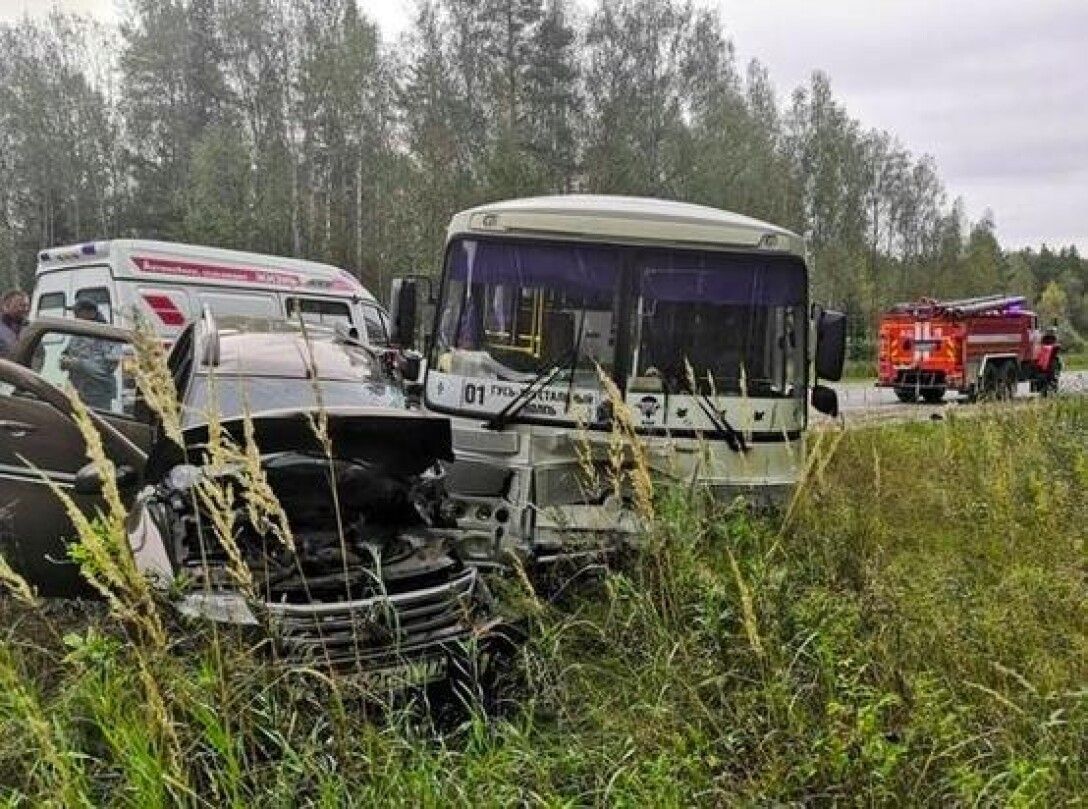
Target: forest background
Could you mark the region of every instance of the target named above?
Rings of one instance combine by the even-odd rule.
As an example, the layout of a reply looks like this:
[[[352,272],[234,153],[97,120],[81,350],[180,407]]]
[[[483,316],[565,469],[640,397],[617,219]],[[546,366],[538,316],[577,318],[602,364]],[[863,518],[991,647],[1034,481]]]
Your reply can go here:
[[[382,298],[397,273],[438,271],[445,227],[452,213],[481,202],[542,193],[591,192],[669,197],[749,214],[805,234],[811,251],[814,300],[846,309],[850,317],[853,359],[871,356],[873,330],[882,307],[898,300],[1005,292],[1029,296],[1045,321],[1058,320],[1064,342],[1075,350],[1088,330],[1088,264],[1071,245],[1003,250],[992,212],[968,222],[962,200],[950,199],[933,158],[913,154],[892,133],[866,128],[835,98],[829,76],[815,71],[806,85],[779,96],[764,64],[738,65],[726,19],[682,0],[597,0],[592,7],[563,0],[420,0],[410,30],[395,42],[383,42],[379,28],[349,0],[129,0],[118,27],[64,13],[0,26],[0,284],[30,287],[37,250],[53,245],[124,236],[177,240],[310,258],[347,267]]]

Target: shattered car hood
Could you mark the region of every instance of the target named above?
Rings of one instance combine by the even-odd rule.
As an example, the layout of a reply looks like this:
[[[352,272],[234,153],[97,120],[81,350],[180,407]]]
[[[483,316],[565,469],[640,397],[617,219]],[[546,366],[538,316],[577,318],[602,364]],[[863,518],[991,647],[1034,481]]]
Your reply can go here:
[[[430,664],[446,660],[446,650],[474,635],[476,619],[490,610],[489,598],[476,573],[447,549],[442,480],[434,466],[452,457],[450,421],[409,411],[353,407],[257,412],[248,417],[268,485],[281,506],[292,534],[290,543],[277,540],[267,523],[252,518],[244,485],[231,489],[233,496],[215,500],[189,494],[189,485],[168,474],[145,488],[129,521],[129,541],[139,569],[149,575],[185,616],[263,628],[278,656],[299,664],[397,669],[408,658]],[[196,424],[185,432],[186,451],[162,440],[152,461],[164,471],[179,463],[198,464],[207,451],[209,424]],[[230,512],[230,548],[220,539],[209,508]],[[240,444],[245,441],[246,421],[237,418],[220,425]],[[444,661],[434,669],[425,666],[425,682],[445,676]],[[326,432],[334,462],[328,463],[320,429]],[[239,578],[237,564],[249,573]]]
[[[309,409],[273,410],[250,413],[248,418],[252,425],[254,440],[262,455],[290,452],[323,456],[327,452],[318,431],[324,430],[330,442],[333,458],[348,458],[372,465],[394,475],[418,475],[440,460],[453,461],[451,425],[448,419],[422,414],[414,411],[361,407],[313,408]],[[173,466],[186,461],[183,451],[168,440],[161,438],[152,452],[145,480],[156,480]],[[209,426],[205,423],[192,426],[184,431],[185,442],[191,454],[199,455],[208,441]],[[221,422],[220,427],[240,445],[244,444],[245,419],[239,418]]]

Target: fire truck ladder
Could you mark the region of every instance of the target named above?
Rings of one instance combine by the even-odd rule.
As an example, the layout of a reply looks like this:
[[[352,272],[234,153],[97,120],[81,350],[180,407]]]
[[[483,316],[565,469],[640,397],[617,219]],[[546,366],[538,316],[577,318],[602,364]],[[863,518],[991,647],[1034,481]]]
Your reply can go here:
[[[933,315],[941,313],[964,316],[987,313],[1004,313],[1014,311],[1027,305],[1025,296],[988,295],[969,298],[950,300],[923,299],[915,302],[896,304],[891,308],[891,312],[916,315],[923,314]]]

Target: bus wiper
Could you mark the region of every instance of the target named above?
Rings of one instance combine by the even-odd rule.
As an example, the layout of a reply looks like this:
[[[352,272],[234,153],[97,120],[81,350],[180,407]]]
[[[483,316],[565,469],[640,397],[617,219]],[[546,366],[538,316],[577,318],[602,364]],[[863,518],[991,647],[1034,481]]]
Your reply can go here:
[[[501,430],[542,390],[550,384],[561,371],[567,368],[569,354],[577,354],[576,346],[564,353],[552,367],[541,371],[500,411],[488,419],[483,425],[485,429],[494,430]]]
[[[723,438],[728,447],[735,452],[740,453],[747,452],[748,448],[742,434],[733,427],[729,423],[714,406],[708,395],[697,389],[699,385],[684,380],[685,386],[694,398],[715,429],[717,436]]]

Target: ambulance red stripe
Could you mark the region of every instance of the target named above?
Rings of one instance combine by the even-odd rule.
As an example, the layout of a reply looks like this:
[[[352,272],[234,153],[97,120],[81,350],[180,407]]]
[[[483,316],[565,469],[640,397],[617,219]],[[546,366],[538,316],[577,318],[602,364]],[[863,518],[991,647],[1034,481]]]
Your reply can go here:
[[[160,294],[148,293],[141,293],[144,300],[164,325],[174,327],[185,325],[186,319],[184,314],[168,296]]]

